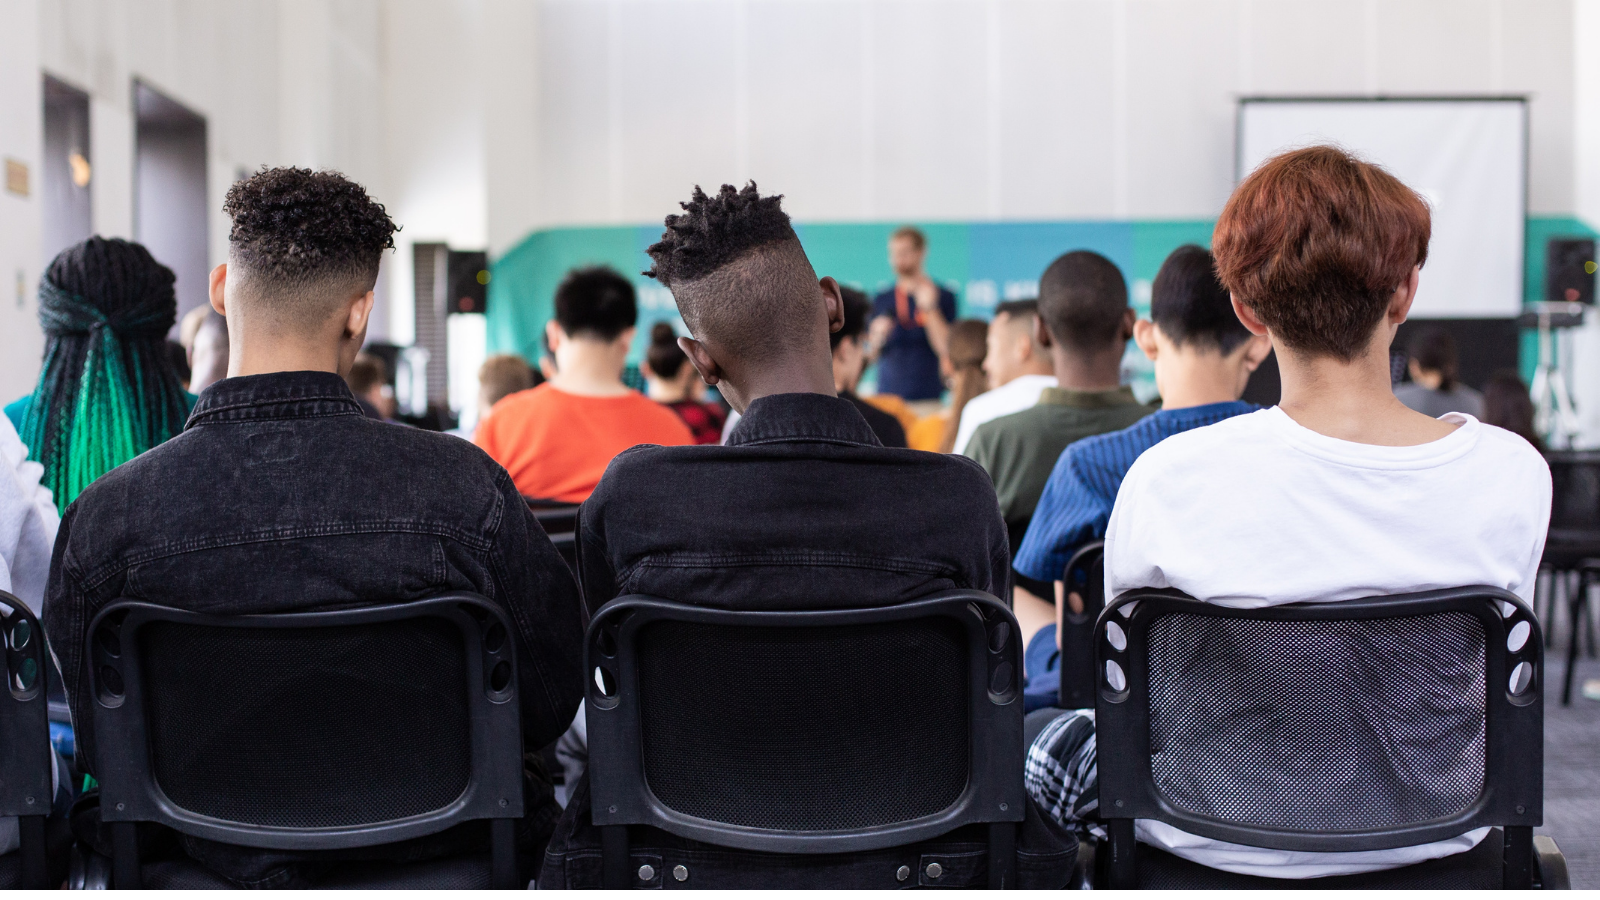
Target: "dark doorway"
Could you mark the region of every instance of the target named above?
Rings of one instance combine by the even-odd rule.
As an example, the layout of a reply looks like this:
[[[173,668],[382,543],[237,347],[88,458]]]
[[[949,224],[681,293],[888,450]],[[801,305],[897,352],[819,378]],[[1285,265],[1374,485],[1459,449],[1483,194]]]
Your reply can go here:
[[[92,177],[88,94],[46,74],[43,78],[43,163],[41,167],[42,232],[41,247],[45,267],[61,251],[90,237],[93,233],[91,195]]]
[[[175,273],[179,316],[208,301],[209,262],[207,216],[207,177],[206,124],[204,118],[140,81],[135,83],[136,122],[135,238]]]

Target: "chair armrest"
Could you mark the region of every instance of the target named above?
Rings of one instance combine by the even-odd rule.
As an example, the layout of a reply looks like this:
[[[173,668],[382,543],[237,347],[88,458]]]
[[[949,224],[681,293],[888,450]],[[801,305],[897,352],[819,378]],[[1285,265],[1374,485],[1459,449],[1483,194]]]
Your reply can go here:
[[[1571,890],[1571,883],[1565,858],[1555,841],[1547,835],[1535,835],[1533,841],[1535,858],[1541,887],[1546,890]]]

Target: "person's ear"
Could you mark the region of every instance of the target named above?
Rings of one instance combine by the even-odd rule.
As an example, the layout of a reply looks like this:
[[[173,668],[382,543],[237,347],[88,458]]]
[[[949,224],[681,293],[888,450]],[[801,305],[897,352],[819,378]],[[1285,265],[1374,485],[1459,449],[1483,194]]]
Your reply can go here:
[[[1251,308],[1244,304],[1230,293],[1230,302],[1237,317],[1247,330],[1254,335],[1263,336],[1268,336],[1268,329]]]
[[[218,314],[226,316],[226,304],[225,293],[228,264],[224,262],[216,266],[211,272],[209,278],[209,301],[211,306]]]
[[[1156,337],[1157,326],[1151,321],[1143,319],[1137,319],[1133,327],[1133,340],[1146,357],[1153,362],[1157,359],[1159,352],[1159,347]]]
[[[1042,316],[1035,316],[1033,319],[1033,339],[1040,347],[1048,349],[1053,345],[1053,341],[1045,321]]]
[[[1420,265],[1412,268],[1408,279],[1395,292],[1390,301],[1387,316],[1389,323],[1397,325],[1403,323],[1407,319],[1418,289],[1420,280]]]
[[[546,339],[552,357],[558,352],[559,348],[566,338],[565,333],[556,320],[552,319],[546,324]]]
[[[624,352],[631,348],[636,332],[636,328],[630,326],[619,333],[617,337],[614,339],[613,344]]]
[[[844,313],[841,289],[836,279],[831,276],[825,276],[818,281],[822,292],[827,314],[830,335],[841,330],[844,324]]]
[[[715,386],[720,382],[723,374],[719,364],[712,357],[699,340],[689,337],[680,336],[677,340],[678,346],[684,351],[695,370],[707,386]]]
[[[1271,340],[1265,335],[1253,335],[1245,342],[1243,351],[1245,371],[1253,373],[1261,365],[1272,350]]]
[[[375,291],[369,290],[352,304],[348,312],[345,327],[346,334],[359,342],[363,340],[369,323],[371,313],[375,303]]]
[[[1122,342],[1124,343],[1133,337],[1135,325],[1138,320],[1136,314],[1132,308],[1128,308],[1124,312],[1122,319]]]

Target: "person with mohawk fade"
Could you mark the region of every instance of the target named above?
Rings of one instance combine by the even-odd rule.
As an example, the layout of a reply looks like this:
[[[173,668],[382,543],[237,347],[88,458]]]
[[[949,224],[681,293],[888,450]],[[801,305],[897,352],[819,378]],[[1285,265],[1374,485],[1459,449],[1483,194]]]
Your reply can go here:
[[[578,515],[578,581],[592,612],[623,594],[646,594],[683,603],[753,611],[880,606],[959,587],[1009,597],[1007,535],[988,476],[968,458],[883,447],[851,401],[836,396],[829,335],[844,324],[840,284],[815,272],[777,196],[761,196],[752,182],[740,190],[726,184],[713,196],[696,189],[680,215],[667,216],[663,238],[647,250],[655,265],[648,273],[670,289],[690,334],[678,342],[706,383],[716,386],[742,417],[723,446],[635,447],[616,456]],[[806,858],[709,847],[652,829],[632,829],[634,852],[658,859],[661,872],[682,865],[692,887],[898,888],[897,870],[916,854],[982,851],[982,840],[955,833],[913,847]],[[588,778],[579,778],[546,855],[539,888],[599,888],[600,831],[592,824]],[[1077,842],[1030,806],[1019,843],[1019,887],[1059,888],[1067,883],[1076,860]],[[978,868],[966,875],[951,870],[940,886],[985,885],[986,875]]]

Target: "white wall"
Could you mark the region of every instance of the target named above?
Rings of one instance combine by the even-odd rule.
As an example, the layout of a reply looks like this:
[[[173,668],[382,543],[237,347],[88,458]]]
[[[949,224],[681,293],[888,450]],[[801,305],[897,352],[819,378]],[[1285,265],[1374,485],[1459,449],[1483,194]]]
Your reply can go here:
[[[1570,212],[1574,182],[1572,0],[779,0],[545,0],[537,37],[540,93],[539,221],[548,224],[648,222],[674,211],[691,187],[756,178],[764,190],[784,192],[788,210],[803,220],[1201,218],[1217,215],[1232,185],[1236,97],[1257,94],[1530,94],[1531,143],[1530,208],[1534,213]]]
[[[31,189],[28,197],[16,196],[0,186],[0,403],[8,403],[33,387],[42,348],[42,336],[38,328],[35,288],[41,270],[40,247],[41,212],[42,96],[36,35],[39,10],[39,0],[0,0],[0,168],[9,159],[29,166]]]

